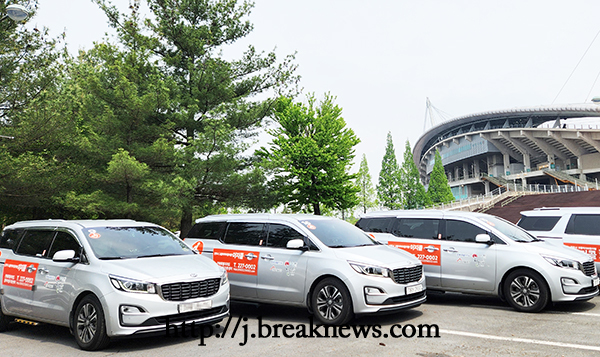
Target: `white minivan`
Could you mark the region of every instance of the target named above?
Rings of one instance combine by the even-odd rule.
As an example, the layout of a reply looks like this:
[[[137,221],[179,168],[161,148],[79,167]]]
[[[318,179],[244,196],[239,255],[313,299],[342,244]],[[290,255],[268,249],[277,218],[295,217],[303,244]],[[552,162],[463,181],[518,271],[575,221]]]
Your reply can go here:
[[[238,215],[215,215],[199,219],[187,236],[186,242],[227,270],[230,279],[232,299],[308,307],[321,324],[342,325],[349,321],[354,315],[396,311],[418,306],[426,300],[426,290],[422,264],[412,255],[381,244],[350,223],[331,217],[311,215],[261,214],[242,214]]]
[[[566,247],[552,244],[536,238],[521,228],[501,218],[483,213],[432,210],[388,211],[367,214],[357,222],[357,226],[381,241],[414,254],[423,263],[428,289],[480,294],[499,295],[518,311],[531,312],[541,311],[549,302],[588,300],[597,295],[599,280],[593,260],[586,254]]]
[[[521,218],[517,224],[521,227],[539,238],[559,244],[563,244],[582,251],[588,254],[595,262],[597,269],[600,269],[600,207],[565,207],[561,208],[557,207],[547,208],[545,207],[521,212]]]

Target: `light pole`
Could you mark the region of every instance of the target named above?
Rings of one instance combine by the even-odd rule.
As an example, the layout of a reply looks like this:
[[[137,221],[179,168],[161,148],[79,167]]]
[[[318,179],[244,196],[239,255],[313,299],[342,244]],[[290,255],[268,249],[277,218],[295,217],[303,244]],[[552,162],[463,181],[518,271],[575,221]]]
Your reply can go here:
[[[24,6],[16,4],[11,4],[6,7],[6,15],[1,18],[0,21],[6,20],[4,19],[9,18],[16,22],[20,22],[24,20],[29,16],[29,12]]]

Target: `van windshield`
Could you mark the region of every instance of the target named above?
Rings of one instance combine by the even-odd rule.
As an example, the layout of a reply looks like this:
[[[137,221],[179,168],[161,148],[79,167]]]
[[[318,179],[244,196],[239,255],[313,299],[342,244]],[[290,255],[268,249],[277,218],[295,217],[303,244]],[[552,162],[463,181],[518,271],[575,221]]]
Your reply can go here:
[[[506,236],[514,241],[521,242],[528,242],[541,241],[526,231],[510,222],[498,217],[492,216],[488,216],[484,217],[478,217],[481,221],[496,229],[502,233]]]
[[[158,227],[95,227],[84,229],[83,231],[95,255],[100,259],[117,259],[140,258],[160,256],[194,254],[184,243],[168,231]]]
[[[381,244],[369,236],[362,230],[347,222],[336,219],[330,219],[326,220],[320,219],[318,220],[302,220],[301,223],[311,231],[321,242],[329,247],[334,248],[378,245]]]

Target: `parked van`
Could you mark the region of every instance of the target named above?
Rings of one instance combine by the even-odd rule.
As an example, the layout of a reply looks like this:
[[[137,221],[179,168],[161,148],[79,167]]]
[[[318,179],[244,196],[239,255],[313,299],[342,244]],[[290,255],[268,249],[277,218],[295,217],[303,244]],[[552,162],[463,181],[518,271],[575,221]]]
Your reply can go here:
[[[541,239],[543,239],[572,247],[587,253],[595,262],[597,270],[600,269],[600,207],[569,207],[567,208],[539,208],[532,210],[521,212],[521,218],[517,224],[524,229]]]
[[[84,221],[42,220],[15,223],[6,227],[0,237],[0,332],[6,331],[13,319],[28,323],[44,322],[69,327],[80,347],[86,350],[98,350],[110,343],[110,338],[158,332],[187,325],[216,323],[229,315],[229,285],[226,271],[211,260],[196,253],[181,240],[165,229],[155,224],[130,220],[90,220]]]
[[[412,255],[381,244],[351,224],[336,218],[312,215],[245,214],[241,215],[216,215],[199,219],[188,234],[186,242],[227,270],[229,274],[232,299],[308,307],[320,323],[337,325],[346,323],[356,314],[363,314],[394,311],[418,306],[426,300],[425,281],[421,262]]]
[[[535,237],[519,227],[498,217],[480,213],[453,211],[424,210],[390,211],[366,214],[356,225],[380,241],[414,254],[423,263],[428,289],[480,294],[499,295],[518,311],[531,312],[541,311],[549,302],[588,300],[597,295],[599,280],[593,260],[588,255],[569,248],[548,243]]]

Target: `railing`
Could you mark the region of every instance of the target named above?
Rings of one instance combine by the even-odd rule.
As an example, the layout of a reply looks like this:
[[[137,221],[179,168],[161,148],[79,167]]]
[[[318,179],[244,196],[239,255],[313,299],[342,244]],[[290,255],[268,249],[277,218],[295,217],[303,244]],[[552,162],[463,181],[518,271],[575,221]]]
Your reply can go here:
[[[500,187],[486,194],[474,196],[464,199],[454,201],[449,203],[435,205],[425,208],[448,210],[459,210],[472,211],[476,210],[485,211],[491,208],[497,203],[509,197],[511,201],[503,202],[503,206],[515,200],[524,195],[530,194],[561,193],[587,191],[594,188],[587,186],[583,187],[575,185],[552,185],[530,184],[524,186],[520,184],[512,183],[508,183],[506,186]]]

